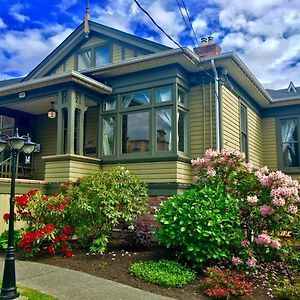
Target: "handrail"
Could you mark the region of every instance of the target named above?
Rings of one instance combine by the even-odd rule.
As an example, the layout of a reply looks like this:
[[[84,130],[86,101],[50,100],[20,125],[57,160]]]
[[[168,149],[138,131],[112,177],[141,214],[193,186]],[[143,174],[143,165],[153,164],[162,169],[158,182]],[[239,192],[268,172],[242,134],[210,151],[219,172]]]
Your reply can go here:
[[[6,163],[7,162],[11,160],[12,158],[12,156],[9,157],[5,160],[0,163],[0,167]]]
[[[7,178],[11,177],[11,170],[12,160],[12,156],[10,156],[2,162],[0,164],[0,178]],[[18,177],[19,163],[17,160],[16,170],[17,170],[16,174],[16,178]]]

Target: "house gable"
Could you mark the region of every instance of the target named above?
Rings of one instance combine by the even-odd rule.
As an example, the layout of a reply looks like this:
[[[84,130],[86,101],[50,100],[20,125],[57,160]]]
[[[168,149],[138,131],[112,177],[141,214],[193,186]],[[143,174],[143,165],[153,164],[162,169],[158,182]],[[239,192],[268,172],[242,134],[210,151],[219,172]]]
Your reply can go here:
[[[84,31],[84,22],[68,37],[33,70],[22,80],[25,81],[50,75],[75,70],[86,70],[97,66],[97,51],[102,51],[107,58],[106,63],[112,64],[127,60],[136,57],[153,53],[169,50],[170,48],[154,42],[128,34],[112,28],[90,21],[90,33],[87,37]],[[84,69],[79,62],[87,57],[91,60],[89,67]],[[82,53],[87,56],[84,58],[83,56],[78,59],[78,53]]]

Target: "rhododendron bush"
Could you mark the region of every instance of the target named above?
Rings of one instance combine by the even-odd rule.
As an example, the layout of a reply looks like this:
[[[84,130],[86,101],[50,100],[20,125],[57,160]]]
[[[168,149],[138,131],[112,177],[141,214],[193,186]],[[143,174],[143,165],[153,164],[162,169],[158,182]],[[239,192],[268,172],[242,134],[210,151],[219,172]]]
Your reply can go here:
[[[236,199],[239,209],[239,229],[243,229],[243,236],[238,245],[232,252],[231,262],[236,266],[244,265],[252,268],[256,265],[258,261],[277,258],[282,248],[282,243],[280,239],[282,233],[286,231],[293,235],[299,226],[299,211],[300,207],[299,188],[299,183],[280,171],[276,171],[270,172],[266,166],[263,167],[258,170],[254,170],[252,164],[246,162],[244,153],[237,150],[232,150],[224,149],[219,152],[210,149],[205,152],[204,157],[192,160],[192,165],[196,173],[192,190],[200,190],[205,191],[208,187],[216,189],[222,186],[228,194]],[[197,236],[203,234],[204,230],[196,233],[194,236],[187,239],[191,240]],[[159,220],[166,219],[163,212],[159,214]],[[174,226],[174,224],[169,225],[162,222],[162,231],[167,226]],[[214,207],[207,205],[207,212]],[[165,223],[171,222],[168,218]],[[212,236],[207,236],[208,241]],[[177,246],[180,248],[182,244]]]

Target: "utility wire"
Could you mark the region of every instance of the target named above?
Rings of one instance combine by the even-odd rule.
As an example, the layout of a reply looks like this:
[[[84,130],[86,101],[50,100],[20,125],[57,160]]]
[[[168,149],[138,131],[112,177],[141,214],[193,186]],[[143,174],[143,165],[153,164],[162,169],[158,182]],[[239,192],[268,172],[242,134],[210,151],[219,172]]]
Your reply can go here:
[[[179,10],[183,20],[188,31],[188,34],[190,38],[191,39],[194,46],[196,46],[196,44],[193,37],[192,36],[190,32],[189,26],[186,20],[186,19],[183,14],[178,0],[176,0],[177,4]]]
[[[189,13],[185,4],[185,1],[183,0],[181,0],[183,4],[186,14],[190,24],[190,27],[192,31],[196,41],[198,47],[200,46],[199,43],[198,38],[197,40],[197,36],[194,30],[191,20]],[[177,1],[179,0],[175,0]]]
[[[155,26],[160,30],[175,44],[181,49],[184,54],[186,53],[186,50],[177,42],[168,34],[167,34],[161,26],[159,26],[149,13],[143,8],[137,0],[133,0],[136,4],[150,19]],[[204,68],[200,63],[201,62],[194,60],[195,64],[206,74],[212,79],[214,80],[217,79],[213,76],[206,70]],[[218,97],[216,93],[216,90],[215,93],[217,97]],[[221,81],[220,77],[219,80],[220,81]]]

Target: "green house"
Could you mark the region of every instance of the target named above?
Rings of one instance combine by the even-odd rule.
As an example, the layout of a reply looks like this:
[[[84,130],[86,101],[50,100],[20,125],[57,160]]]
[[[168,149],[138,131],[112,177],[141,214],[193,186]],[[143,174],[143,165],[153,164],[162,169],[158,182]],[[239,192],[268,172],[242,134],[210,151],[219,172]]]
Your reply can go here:
[[[23,134],[29,134],[40,146],[31,157],[20,156],[18,168],[17,193],[21,193],[32,187],[42,187],[50,192],[55,190],[62,181],[74,180],[88,173],[120,164],[133,171],[149,184],[149,194],[153,197],[169,196],[186,188],[192,181],[193,173],[190,162],[192,158],[202,156],[207,148],[232,148],[244,151],[248,160],[258,167],[266,164],[272,169],[281,169],[296,177],[300,175],[299,140],[300,90],[291,83],[287,90],[266,90],[235,53],[221,53],[220,47],[210,38],[202,40],[202,45],[193,51],[187,48],[174,49],[89,21],[89,33],[83,23],[48,56],[25,77],[0,82],[0,132],[12,135],[16,127]],[[0,175],[0,200],[6,199],[9,192],[9,157],[5,152],[1,158]]]

